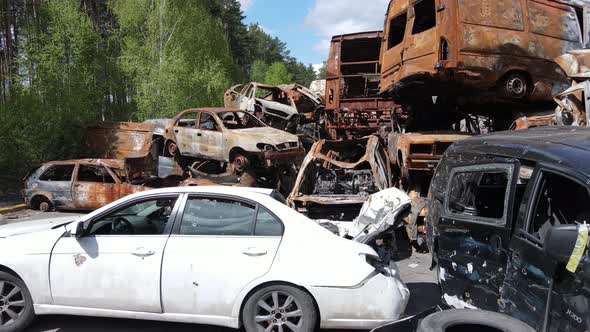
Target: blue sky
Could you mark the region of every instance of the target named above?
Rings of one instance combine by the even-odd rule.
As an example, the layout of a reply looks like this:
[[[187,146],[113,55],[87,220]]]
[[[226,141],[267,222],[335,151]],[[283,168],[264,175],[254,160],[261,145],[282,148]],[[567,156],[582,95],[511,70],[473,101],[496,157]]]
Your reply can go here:
[[[387,8],[388,0],[290,0],[240,0],[245,14],[247,23],[258,23],[269,33],[279,38],[286,43],[292,55],[305,64],[321,64],[328,57],[329,41],[332,35],[382,29],[384,16]]]

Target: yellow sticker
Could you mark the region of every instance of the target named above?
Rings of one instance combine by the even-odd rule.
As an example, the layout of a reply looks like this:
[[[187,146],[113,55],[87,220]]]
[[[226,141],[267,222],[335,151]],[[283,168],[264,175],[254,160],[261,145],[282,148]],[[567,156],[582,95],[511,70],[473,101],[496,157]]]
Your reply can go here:
[[[569,272],[575,273],[583,256],[587,244],[588,238],[588,228],[586,224],[578,226],[578,235],[576,243],[573,251],[566,268]]]

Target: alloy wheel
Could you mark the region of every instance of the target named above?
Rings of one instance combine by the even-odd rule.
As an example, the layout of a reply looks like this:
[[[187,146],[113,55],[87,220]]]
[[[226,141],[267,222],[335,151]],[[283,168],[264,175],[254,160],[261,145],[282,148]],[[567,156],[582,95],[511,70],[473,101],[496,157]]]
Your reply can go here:
[[[257,303],[255,321],[258,326],[258,330],[262,332],[299,332],[304,322],[303,311],[295,297],[287,293],[278,291],[273,291],[263,296]]]
[[[5,327],[13,324],[22,316],[25,311],[26,299],[22,290],[20,287],[13,283],[8,281],[0,281],[0,327]]]

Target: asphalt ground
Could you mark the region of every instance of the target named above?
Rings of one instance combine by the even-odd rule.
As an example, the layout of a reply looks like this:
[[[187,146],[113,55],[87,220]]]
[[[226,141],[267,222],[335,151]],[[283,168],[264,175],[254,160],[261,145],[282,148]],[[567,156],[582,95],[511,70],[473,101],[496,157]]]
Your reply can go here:
[[[66,316],[41,316],[27,331],[36,332],[124,332],[155,331],[178,332],[198,331],[205,332],[231,332],[233,329],[202,325],[170,323],[122,319],[113,319]],[[439,292],[434,271],[429,270],[431,259],[429,254],[414,253],[411,257],[397,263],[401,275],[411,292],[410,300],[406,309],[406,315],[411,316],[427,309],[437,304],[439,299]],[[68,216],[75,216],[80,214],[74,213],[50,212],[43,212],[28,210],[14,212],[0,215],[0,225],[26,221]]]

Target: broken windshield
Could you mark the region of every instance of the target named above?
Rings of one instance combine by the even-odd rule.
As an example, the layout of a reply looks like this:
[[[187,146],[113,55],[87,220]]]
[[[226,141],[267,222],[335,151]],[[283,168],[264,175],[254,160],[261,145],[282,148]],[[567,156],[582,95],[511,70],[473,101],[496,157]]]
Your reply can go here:
[[[222,112],[218,113],[219,117],[224,125],[227,129],[244,129],[264,127],[266,126],[263,123],[253,116],[245,112],[233,111],[229,111],[227,112]]]

